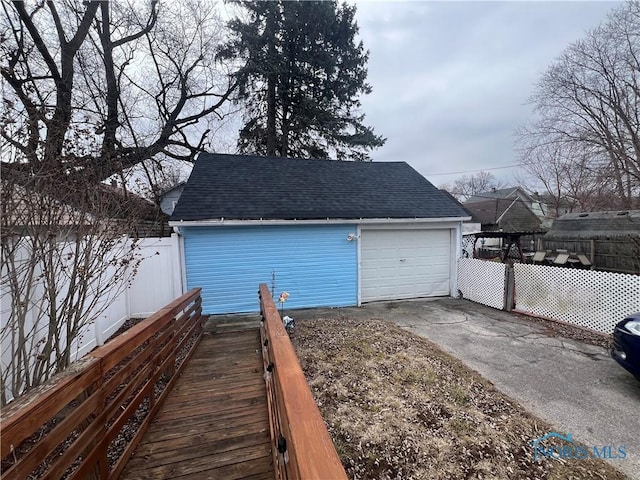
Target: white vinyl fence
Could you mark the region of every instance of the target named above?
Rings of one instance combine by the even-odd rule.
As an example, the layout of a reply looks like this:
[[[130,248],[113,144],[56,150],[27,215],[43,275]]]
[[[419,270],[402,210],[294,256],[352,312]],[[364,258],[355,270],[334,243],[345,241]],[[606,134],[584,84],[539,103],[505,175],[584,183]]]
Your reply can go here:
[[[182,276],[180,262],[179,237],[175,233],[170,237],[146,238],[139,240],[139,246],[143,260],[131,284],[99,318],[94,325],[94,335],[90,342],[83,346],[78,358],[87,353],[97,346],[102,345],[128,318],[145,317],[150,315],[182,294]]]
[[[462,294],[463,298],[498,309],[510,310],[515,301],[515,311],[534,316],[561,321],[608,334],[612,333],[615,324],[626,316],[640,311],[640,275],[626,274],[550,266],[523,264],[516,263],[512,268],[500,263],[476,259],[461,258],[458,262],[458,286]]]
[[[120,292],[114,299],[109,292],[108,298],[99,298],[95,310],[102,310],[101,305],[109,305],[94,321],[87,324],[73,346],[72,361],[82,357],[97,346],[102,345],[128,318],[148,316],[182,294],[182,279],[179,237],[174,233],[171,237],[161,238],[145,238],[138,241],[138,252],[141,262],[135,275],[128,285],[115,286],[110,292]],[[37,342],[39,333],[44,327],[36,324],[43,308],[46,303],[45,296],[40,285],[33,285],[26,322],[30,321],[34,324],[25,329],[31,331],[34,338],[31,342]],[[2,285],[0,300],[0,315],[3,333],[13,309],[12,298],[6,285]],[[0,347],[3,371],[10,362],[12,335],[3,335]],[[55,293],[60,302],[66,294],[67,286]],[[61,342],[65,337],[64,332],[61,333]],[[126,238],[123,242],[131,242]]]
[[[516,310],[528,314],[562,321],[605,333],[612,333],[616,323],[631,313],[640,312],[640,276],[636,275],[526,264],[514,264]]]
[[[500,263],[468,258],[460,258],[458,261],[458,287],[464,298],[479,303],[498,309],[503,309],[505,305],[505,285],[506,265]]]

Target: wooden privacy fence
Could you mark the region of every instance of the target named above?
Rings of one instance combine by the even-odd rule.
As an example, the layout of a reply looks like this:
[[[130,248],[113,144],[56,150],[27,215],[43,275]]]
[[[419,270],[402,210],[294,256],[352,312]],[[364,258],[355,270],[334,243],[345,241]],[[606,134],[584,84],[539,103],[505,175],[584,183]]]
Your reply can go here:
[[[105,345],[98,348],[76,363],[65,373],[8,405],[0,414],[2,469],[2,478],[7,480],[28,478],[111,479],[118,477],[201,338],[203,330],[200,289],[193,289]]]
[[[326,479],[339,480],[347,477],[301,368],[295,351],[281,320],[270,292],[266,284],[261,284],[259,290],[262,319],[261,334],[270,423],[273,448],[274,468],[277,479],[298,480]]]

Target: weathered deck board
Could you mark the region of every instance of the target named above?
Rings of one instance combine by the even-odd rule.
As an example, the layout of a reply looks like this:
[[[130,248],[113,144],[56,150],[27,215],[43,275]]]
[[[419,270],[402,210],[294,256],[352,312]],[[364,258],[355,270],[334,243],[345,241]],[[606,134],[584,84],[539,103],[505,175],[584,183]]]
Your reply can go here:
[[[148,479],[234,479],[257,480],[274,478],[262,358],[259,332],[255,330],[204,336],[198,348],[127,465],[121,479],[125,480]]]

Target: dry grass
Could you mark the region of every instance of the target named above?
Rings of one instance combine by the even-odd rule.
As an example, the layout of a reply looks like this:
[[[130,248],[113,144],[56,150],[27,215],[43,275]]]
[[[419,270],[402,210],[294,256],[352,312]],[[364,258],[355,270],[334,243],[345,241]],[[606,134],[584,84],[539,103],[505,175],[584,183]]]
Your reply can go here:
[[[533,460],[532,440],[553,430],[551,426],[531,415],[513,400],[496,390],[492,384],[430,342],[387,323],[377,320],[357,321],[344,318],[322,318],[299,322],[292,337],[303,368],[338,451],[350,477],[356,479],[619,479],[626,478],[603,460]]]

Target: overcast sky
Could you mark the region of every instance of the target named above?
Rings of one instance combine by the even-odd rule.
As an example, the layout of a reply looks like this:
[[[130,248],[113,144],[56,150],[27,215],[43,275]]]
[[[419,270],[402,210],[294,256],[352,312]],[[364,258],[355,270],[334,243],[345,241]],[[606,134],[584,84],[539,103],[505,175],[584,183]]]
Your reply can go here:
[[[406,161],[437,186],[451,182],[460,175],[440,175],[445,173],[488,169],[516,164],[513,132],[516,127],[525,123],[532,113],[527,101],[539,76],[570,43],[583,37],[586,30],[596,27],[617,4],[612,2],[506,2],[356,1],[358,8],[356,18],[365,47],[370,51],[368,79],[373,88],[373,93],[363,98],[363,109],[367,116],[365,122],[387,138],[387,144],[373,153],[374,161]],[[512,181],[515,168],[490,170],[497,177]]]

